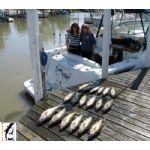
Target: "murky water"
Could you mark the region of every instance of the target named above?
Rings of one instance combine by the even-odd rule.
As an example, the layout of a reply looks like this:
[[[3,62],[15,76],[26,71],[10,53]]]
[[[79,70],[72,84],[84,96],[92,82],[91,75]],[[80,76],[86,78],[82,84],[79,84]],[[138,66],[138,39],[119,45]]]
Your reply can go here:
[[[29,96],[26,95],[23,85],[24,81],[32,77],[31,70],[30,58],[30,54],[28,42],[27,23],[25,19],[15,19],[15,22],[11,23],[0,23],[0,121],[15,121],[29,109],[33,104],[33,103]],[[62,43],[64,43],[65,35],[66,31],[69,27],[71,23],[76,22],[82,25],[83,21],[84,14],[75,13],[67,16],[56,16],[38,20],[40,23],[40,32],[43,38],[44,46],[45,49],[49,49],[53,47],[57,47],[59,43],[59,35],[61,33]],[[53,33],[56,32],[56,45],[54,45],[54,38]]]

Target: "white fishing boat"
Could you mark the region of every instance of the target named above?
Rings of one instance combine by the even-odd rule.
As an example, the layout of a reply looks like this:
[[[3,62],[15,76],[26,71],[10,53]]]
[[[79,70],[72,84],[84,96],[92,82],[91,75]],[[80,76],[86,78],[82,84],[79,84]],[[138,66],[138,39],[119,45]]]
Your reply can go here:
[[[123,24],[127,26],[129,24],[136,22],[136,23],[140,23],[141,21],[141,17],[139,13],[135,13],[135,11],[131,11],[130,13],[127,13],[131,10],[117,10],[119,11],[115,10],[112,10],[112,15],[111,19],[113,22],[112,26],[120,26],[118,25]],[[103,10],[100,10],[96,12],[92,13],[89,9],[89,13],[86,13],[84,16],[84,22],[88,24],[92,24],[96,27],[98,27],[100,22],[102,18]],[[147,19],[147,14],[145,14],[142,16],[142,20],[145,22],[149,21]]]
[[[66,47],[64,46],[65,47],[55,48],[57,49],[47,50],[46,52],[48,56],[48,61],[45,70],[45,79],[46,87],[47,91],[57,89],[66,88],[80,84],[88,82],[97,80],[102,78],[102,68],[100,64],[82,57],[69,53],[66,51]],[[146,59],[149,48],[148,43],[145,49],[143,45],[142,45],[140,50],[138,51],[138,55],[132,56],[132,55],[126,60],[112,64],[108,66],[108,75],[110,75],[116,73],[120,73],[126,71],[137,69],[144,67],[150,67],[148,63],[147,65]],[[32,80],[33,79],[30,79],[24,82],[24,84],[25,90],[33,97],[35,96],[34,89],[34,84]],[[102,44],[103,36],[99,36],[98,38],[97,36],[97,41],[96,50],[99,55],[103,55],[102,46]],[[147,31],[147,35],[144,37],[148,38],[149,35],[150,37],[150,31]],[[112,53],[112,48],[109,52],[109,55],[113,54]],[[150,23],[150,18],[149,21]]]
[[[48,17],[49,13],[50,12],[46,11],[42,10],[44,11],[39,11],[37,12],[38,14],[39,19],[40,18],[44,18]]]

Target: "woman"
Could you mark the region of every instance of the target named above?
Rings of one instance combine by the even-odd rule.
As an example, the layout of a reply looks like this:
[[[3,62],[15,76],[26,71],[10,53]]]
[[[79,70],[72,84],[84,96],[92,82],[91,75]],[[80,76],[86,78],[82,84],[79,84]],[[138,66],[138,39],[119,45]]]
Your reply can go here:
[[[71,28],[68,32],[67,36],[66,37],[66,43],[68,52],[70,52],[74,54],[80,55],[81,54],[80,45],[80,32],[79,25],[77,23],[73,23],[71,26]]]
[[[88,25],[87,24],[83,24],[81,28],[80,41],[81,39],[81,54],[84,58],[85,57],[89,59],[92,59],[94,52],[96,44],[96,41],[93,34],[90,30]]]

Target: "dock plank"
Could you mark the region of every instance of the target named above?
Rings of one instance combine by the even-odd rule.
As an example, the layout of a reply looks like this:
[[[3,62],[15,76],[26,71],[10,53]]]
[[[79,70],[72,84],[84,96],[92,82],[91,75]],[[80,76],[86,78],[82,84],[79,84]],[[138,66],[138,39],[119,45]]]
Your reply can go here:
[[[26,139],[32,141],[30,140],[35,141],[41,141],[45,140],[43,139],[38,135],[34,132],[24,125],[22,123],[18,122],[17,125],[17,131],[25,137]]]
[[[47,123],[43,125],[42,126],[53,132],[57,135],[59,135],[62,139],[70,141],[70,140],[73,141],[71,140],[78,141],[79,139],[72,135],[69,135],[68,132],[65,131],[65,130],[61,132],[59,130],[59,126],[55,126],[50,128],[48,128],[48,123]],[[35,107],[31,109],[35,112],[33,113],[34,112],[26,114],[30,117],[34,118],[35,122],[36,121],[39,119],[40,115],[43,111],[44,110],[39,107],[35,106]]]
[[[110,75],[108,79],[102,82],[99,79],[98,83],[105,87],[114,87],[117,92],[117,96],[114,101],[114,105],[112,109],[108,113],[104,115],[101,111],[96,113],[93,108],[86,110],[82,109],[76,106],[72,109],[75,111],[81,113],[87,116],[92,116],[94,120],[101,118],[106,118],[105,125],[101,132],[94,140],[97,141],[114,141],[119,140],[123,141],[144,140],[150,140],[150,80],[150,69],[143,69],[141,70],[131,71],[123,73],[116,75]],[[59,124],[49,129],[47,126],[48,122],[39,127],[36,126],[36,123],[41,113],[47,108],[55,106],[59,104],[63,104],[63,100],[64,96],[68,94],[71,91],[77,91],[78,86],[72,87],[68,89],[58,90],[48,93],[47,101],[41,101],[36,104],[27,114],[20,119],[19,123],[19,127],[17,130],[17,140],[47,140],[56,141],[65,140],[70,141],[87,140],[88,132],[79,138],[78,139],[76,131],[73,135],[68,135],[68,128],[61,132],[59,130]]]
[[[96,114],[97,113],[94,114],[88,111],[84,111],[79,109],[78,107],[73,108],[77,111],[79,111],[83,114],[88,115],[86,114],[91,115],[95,117],[97,117],[94,115],[98,115],[96,116],[101,118],[102,117],[104,117]],[[60,98],[56,96],[55,97],[55,99],[54,96],[54,95],[53,96],[52,94],[50,95],[54,97],[51,99],[51,103],[52,102],[54,98],[56,102],[57,100],[59,102],[61,98]],[[130,137],[128,137],[127,136],[128,140],[132,140],[132,138]],[[103,129],[102,132],[104,131]],[[49,101],[48,100],[48,102],[49,102]],[[107,133],[107,132],[106,131],[106,133]],[[114,138],[115,138],[115,137],[114,136]]]
[[[27,139],[17,131],[17,133],[16,140],[19,141],[28,141],[28,139]]]
[[[127,123],[129,122],[123,122],[125,121],[120,118],[116,118],[116,119],[114,117],[113,119],[113,116],[108,114],[107,117],[108,115],[110,119],[111,117],[111,121],[114,121],[114,119],[116,120],[115,121],[114,123],[118,124],[118,120],[119,121],[121,126],[125,127],[131,131],[130,132],[131,132],[133,133],[132,134],[136,135],[137,133],[137,138],[141,139],[141,138],[145,140],[148,140],[149,136],[149,132],[148,134],[147,131],[143,130],[143,128],[139,128],[139,127],[135,125],[134,127],[134,131],[132,132],[131,130],[132,130],[133,126],[134,125]],[[138,135],[140,134],[136,132],[138,132],[143,133],[144,135],[144,136],[142,135]],[[145,135],[146,133],[147,137],[145,137]],[[63,99],[63,95],[61,98]],[[57,98],[53,98],[51,99],[55,99]],[[56,95],[59,96],[61,95]],[[54,92],[53,93],[54,95]]]
[[[48,132],[50,131],[41,126],[39,127],[36,126],[36,122],[35,122],[26,116],[23,116],[21,120],[20,121],[21,123],[27,126],[29,127],[27,128],[29,128],[44,139],[44,140],[57,141],[62,141],[63,139],[58,136],[57,136],[51,132]]]
[[[39,106],[46,109],[50,107],[52,107],[56,105],[57,105],[59,104],[54,101],[47,101],[50,102],[50,103],[45,104],[45,108],[43,104],[45,103],[38,104],[38,106]],[[97,141],[99,138],[99,140],[103,140],[103,138],[101,137],[105,136],[105,140],[108,140],[109,137],[106,136],[109,136],[104,133],[101,133],[100,138],[98,135],[97,139],[98,137]],[[81,140],[87,140],[88,134],[84,134],[86,135],[81,136]],[[111,139],[113,140],[118,140],[116,138],[112,137]],[[76,132],[74,135],[77,136]],[[46,106],[50,105],[49,106],[49,107]],[[84,113],[85,115],[87,114],[85,113]],[[79,112],[78,110],[77,112]],[[95,138],[94,140],[96,140]],[[83,113],[83,112],[82,111],[82,113]],[[68,130],[67,131],[68,133]],[[106,137],[107,137],[107,138],[106,139]],[[110,139],[109,139],[109,140],[110,140]]]

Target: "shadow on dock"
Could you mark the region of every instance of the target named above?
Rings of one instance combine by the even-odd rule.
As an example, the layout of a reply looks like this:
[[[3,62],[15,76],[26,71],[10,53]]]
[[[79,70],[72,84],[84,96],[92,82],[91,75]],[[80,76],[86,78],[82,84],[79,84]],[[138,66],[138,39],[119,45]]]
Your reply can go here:
[[[133,90],[137,90],[138,88],[145,76],[148,71],[149,70],[145,68],[143,69],[142,69],[140,73],[139,73],[137,77],[133,82],[133,83],[130,88]]]

